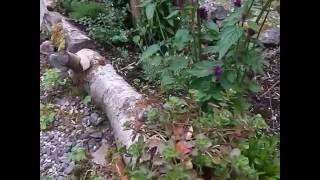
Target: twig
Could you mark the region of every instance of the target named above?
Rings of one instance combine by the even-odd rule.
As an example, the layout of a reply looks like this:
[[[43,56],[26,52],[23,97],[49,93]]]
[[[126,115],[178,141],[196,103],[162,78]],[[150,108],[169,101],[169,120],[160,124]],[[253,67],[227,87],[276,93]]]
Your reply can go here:
[[[121,68],[120,71],[121,71],[128,68],[129,67],[133,65],[135,65],[136,62],[132,62],[134,63],[131,63],[125,67]]]
[[[277,81],[277,82],[273,84],[270,88],[261,95],[258,97],[262,98],[264,96],[278,84],[280,83],[280,80]]]

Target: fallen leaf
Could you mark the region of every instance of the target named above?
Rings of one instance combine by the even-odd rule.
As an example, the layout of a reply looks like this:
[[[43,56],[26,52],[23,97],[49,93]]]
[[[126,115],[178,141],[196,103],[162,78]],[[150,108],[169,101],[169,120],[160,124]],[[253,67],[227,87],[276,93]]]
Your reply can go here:
[[[189,169],[193,169],[193,165],[191,159],[188,159],[182,162],[182,164],[183,164],[185,168],[189,170]]]
[[[117,172],[121,179],[122,180],[128,180],[127,176],[125,176],[125,164],[123,158],[119,157],[117,161],[115,167],[116,165],[116,168]]]
[[[232,151],[232,147],[229,145],[221,145],[219,148],[221,153],[225,155],[230,153]]]
[[[137,120],[134,122],[133,129],[136,131],[140,130],[141,126],[145,123],[144,122]]]

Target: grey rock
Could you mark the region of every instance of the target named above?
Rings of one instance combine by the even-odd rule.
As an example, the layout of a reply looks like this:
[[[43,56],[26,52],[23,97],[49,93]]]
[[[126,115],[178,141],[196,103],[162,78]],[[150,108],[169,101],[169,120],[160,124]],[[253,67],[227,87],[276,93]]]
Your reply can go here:
[[[54,136],[53,134],[49,134],[48,139],[51,140],[55,137]]]
[[[51,151],[50,148],[47,148],[45,152],[49,157],[51,155]]]
[[[65,179],[63,176],[59,176],[55,179],[58,180],[65,180]]]
[[[59,172],[63,172],[66,168],[63,164],[58,170]]]
[[[93,138],[101,139],[103,135],[102,132],[95,132],[89,135],[89,136]]]
[[[214,19],[218,20],[222,20],[226,18],[228,13],[228,11],[222,6],[217,6],[216,8],[212,13]]]
[[[61,106],[65,105],[68,100],[65,98],[56,98],[55,101],[55,103]]]
[[[65,146],[68,147],[72,147],[73,146],[73,142],[67,142]]]
[[[48,170],[52,165],[51,163],[45,163],[43,166],[44,171]]]
[[[58,121],[54,121],[53,124],[55,127],[58,127],[59,123]]]
[[[95,139],[90,139],[88,142],[88,149],[93,149],[93,148],[96,144]]]
[[[261,33],[260,38],[259,36],[259,40],[265,45],[268,46],[272,46],[279,45],[280,43],[280,28],[276,27],[274,28],[272,28],[265,31]]]
[[[68,146],[67,148],[66,146],[63,150],[63,153],[67,153],[71,151],[72,147],[73,146]]]
[[[53,42],[46,40],[48,41],[44,41],[40,46],[40,53],[47,55],[49,55],[53,53],[54,53],[54,47],[52,43]]]
[[[64,174],[69,175],[71,174],[75,166],[75,163],[73,162],[72,161],[66,169],[65,167]]]
[[[98,114],[96,113],[92,113],[89,120],[90,120],[90,122],[93,126],[97,126],[102,123],[104,119],[100,118]]]
[[[67,164],[70,163],[70,160],[67,155],[64,155],[58,159],[60,159],[60,162]]]

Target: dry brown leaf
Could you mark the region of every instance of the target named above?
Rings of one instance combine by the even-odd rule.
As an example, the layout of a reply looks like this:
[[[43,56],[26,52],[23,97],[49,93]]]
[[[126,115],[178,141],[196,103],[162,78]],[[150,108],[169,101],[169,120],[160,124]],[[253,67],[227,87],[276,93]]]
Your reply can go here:
[[[124,160],[120,157],[119,157],[115,165],[116,167],[117,172],[121,179],[122,180],[128,180],[128,178],[125,174],[125,165]]]
[[[182,163],[185,168],[189,170],[189,169],[193,169],[193,165],[191,159],[188,159],[182,162]]]
[[[173,124],[172,126],[173,130],[173,133],[174,135],[180,137],[178,136],[183,136],[185,133],[184,126],[182,125]]]

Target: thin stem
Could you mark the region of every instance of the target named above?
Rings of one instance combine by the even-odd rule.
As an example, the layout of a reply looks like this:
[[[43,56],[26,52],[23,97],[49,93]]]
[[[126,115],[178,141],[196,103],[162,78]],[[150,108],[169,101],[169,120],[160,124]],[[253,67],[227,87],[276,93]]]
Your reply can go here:
[[[195,33],[194,32],[194,26],[195,22],[194,24],[195,17],[194,2],[194,0],[191,0],[192,6],[191,10],[191,14],[192,18],[191,16],[192,21],[191,26],[191,31],[194,43],[193,52],[193,57],[195,60],[196,63],[198,61],[197,56],[197,49],[196,45],[197,46]]]
[[[257,40],[259,38],[260,34],[265,23],[267,18],[270,11],[268,10],[266,15],[265,18],[264,18],[262,23],[260,27],[257,35]],[[270,5],[269,8],[270,10]]]
[[[164,41],[166,40],[164,33],[162,29],[162,25],[160,21],[159,15],[158,14],[158,10],[156,9],[155,11],[156,13],[158,24],[159,25],[161,34]]]
[[[200,61],[201,49],[201,36],[200,38],[201,34],[201,19],[199,13],[198,14],[197,11],[195,12],[197,13],[197,28],[198,32],[197,36],[198,46],[198,52],[197,57]],[[198,11],[199,7],[199,0],[197,0],[197,6],[196,11],[197,9]]]
[[[263,7],[261,11],[256,20],[257,25],[258,24],[263,14],[269,6],[273,0],[268,0],[264,6]]]

